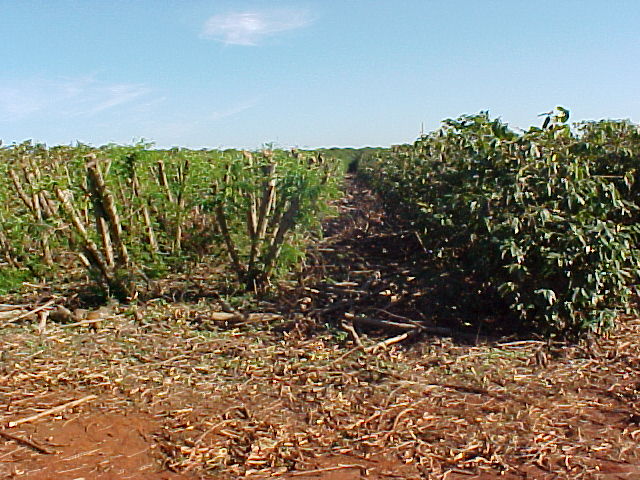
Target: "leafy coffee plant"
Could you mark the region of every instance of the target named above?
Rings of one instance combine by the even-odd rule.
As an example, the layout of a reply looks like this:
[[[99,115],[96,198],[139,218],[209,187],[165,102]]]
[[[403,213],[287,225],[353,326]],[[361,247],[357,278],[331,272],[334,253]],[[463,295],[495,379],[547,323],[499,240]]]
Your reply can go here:
[[[637,129],[625,123],[601,122],[580,126],[576,134],[567,123],[569,113],[560,107],[554,115],[549,115],[543,128],[533,128],[522,134],[515,133],[499,120],[491,120],[486,113],[445,121],[441,129],[420,139],[410,146],[401,146],[369,163],[365,171],[382,193],[388,205],[412,221],[428,247],[451,264],[451,268],[462,268],[495,288],[522,322],[550,334],[574,335],[611,326],[620,312],[627,310],[640,267],[636,246],[638,238],[635,171],[638,155]],[[618,131],[628,132],[620,142]]]

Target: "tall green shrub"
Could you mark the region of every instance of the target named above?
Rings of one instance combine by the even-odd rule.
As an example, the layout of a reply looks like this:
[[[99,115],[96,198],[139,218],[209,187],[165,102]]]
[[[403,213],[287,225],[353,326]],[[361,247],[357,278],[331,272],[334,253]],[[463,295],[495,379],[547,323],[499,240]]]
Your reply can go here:
[[[533,128],[522,134],[515,133],[499,120],[493,120],[485,113],[446,121],[441,129],[418,140],[414,145],[401,147],[369,164],[366,172],[391,206],[414,222],[426,245],[457,268],[462,268],[494,287],[507,302],[517,318],[546,332],[574,335],[611,326],[619,313],[627,309],[640,268],[640,258],[635,247],[640,232],[636,223],[634,152],[640,147],[634,138],[627,138],[627,149],[622,152],[629,161],[626,165],[602,154],[610,150],[620,155],[620,149],[614,149],[611,134],[600,135],[597,130],[611,127],[608,123],[583,126],[576,134],[567,123],[568,111],[560,109],[546,123],[546,128]]]

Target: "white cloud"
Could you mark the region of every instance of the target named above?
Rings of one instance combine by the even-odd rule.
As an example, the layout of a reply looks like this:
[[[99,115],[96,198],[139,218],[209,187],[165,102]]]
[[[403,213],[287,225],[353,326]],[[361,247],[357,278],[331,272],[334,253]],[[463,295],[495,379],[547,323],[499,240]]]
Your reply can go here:
[[[149,88],[140,84],[118,83],[107,83],[99,81],[92,75],[73,78],[47,79],[33,79],[17,82],[6,82],[0,83],[0,121],[14,121],[30,117],[34,115],[64,117],[91,116],[113,108],[130,104],[139,99],[146,99],[151,92]]]
[[[264,38],[277,33],[304,27],[312,23],[309,15],[305,10],[285,9],[278,9],[269,11],[252,11],[240,13],[231,13],[212,16],[206,21],[201,34],[202,37],[214,39],[226,44],[232,45],[255,46]]]

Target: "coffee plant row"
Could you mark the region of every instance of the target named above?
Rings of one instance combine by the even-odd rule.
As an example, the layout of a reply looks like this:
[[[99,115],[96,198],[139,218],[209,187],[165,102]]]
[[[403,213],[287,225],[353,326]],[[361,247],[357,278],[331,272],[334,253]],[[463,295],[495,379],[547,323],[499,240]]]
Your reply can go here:
[[[28,142],[0,149],[0,259],[5,265],[3,276],[18,275],[44,277],[81,267],[110,294],[123,299],[135,297],[151,277],[182,267],[189,260],[206,258],[224,260],[248,290],[265,290],[272,279],[295,269],[302,259],[304,246],[319,229],[320,216],[331,198],[337,195],[338,162],[326,160],[321,154],[310,152],[267,150],[260,152],[227,151],[153,150],[144,145],[92,147],[80,145],[48,147]]]
[[[439,130],[421,137],[412,145],[399,146],[368,161],[361,169],[383,196],[388,208],[403,215],[421,237],[426,249],[451,268],[461,269],[501,296],[520,323],[549,334],[578,335],[588,332],[601,332],[613,325],[622,312],[629,312],[640,270],[639,242],[640,186],[638,175],[640,164],[640,127],[625,121],[600,121],[568,125],[568,110],[560,107],[546,117],[542,128],[533,127],[524,133],[515,132],[497,118],[492,120],[486,112],[445,121]]]

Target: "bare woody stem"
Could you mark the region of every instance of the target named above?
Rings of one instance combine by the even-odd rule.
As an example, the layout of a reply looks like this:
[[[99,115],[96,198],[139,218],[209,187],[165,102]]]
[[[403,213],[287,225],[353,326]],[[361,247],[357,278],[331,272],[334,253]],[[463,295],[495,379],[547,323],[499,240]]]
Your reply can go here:
[[[158,173],[158,182],[160,186],[164,189],[168,199],[170,203],[174,203],[175,201],[171,190],[169,184],[166,173],[164,162],[161,160],[157,162],[158,170],[157,175]]]
[[[56,196],[60,202],[63,210],[71,221],[82,242],[83,247],[87,253],[88,259],[92,266],[100,272],[106,282],[109,284],[113,281],[113,276],[107,264],[103,259],[97,246],[90,237],[83,222],[75,208],[69,200],[68,196],[59,187],[55,187],[55,192]]]
[[[289,207],[282,217],[279,223],[264,260],[264,268],[260,280],[262,282],[266,282],[269,278],[274,267],[278,256],[286,235],[295,224],[295,218],[298,213],[300,205],[300,196],[296,196],[291,199]]]
[[[14,187],[20,198],[30,211],[34,219],[38,225],[43,225],[44,216],[41,202],[45,199],[40,194],[36,193],[35,185],[36,181],[33,173],[29,172],[25,165],[22,165],[22,169],[24,178],[31,191],[31,196],[27,195],[24,189],[19,177],[13,169],[9,169],[9,174],[12,180]],[[42,253],[45,264],[49,265],[53,265],[53,260],[49,243],[50,232],[46,228],[42,233],[39,242],[42,248]]]
[[[33,212],[34,211],[34,207],[31,199],[27,196],[17,175],[13,169],[9,169],[8,173],[12,180],[15,189],[18,195],[22,201],[29,210]]]
[[[147,234],[147,237],[152,255],[158,255],[159,249],[148,205],[144,199],[142,201],[144,202],[142,207],[143,217]],[[140,198],[140,186],[139,181],[134,169],[131,177],[133,192],[136,198]]]
[[[0,211],[0,251],[3,255],[11,267],[17,267],[17,262],[13,250],[9,241],[5,233],[3,228],[4,218]]]
[[[119,259],[119,265],[126,267],[130,265],[130,259],[125,245],[122,238],[122,229],[121,222],[116,207],[113,196],[108,189],[105,183],[97,164],[97,160],[95,156],[89,157],[86,167],[89,179],[89,187],[98,198],[100,202],[108,221],[109,230],[117,251]]]
[[[256,258],[265,237],[268,224],[268,217],[274,204],[276,195],[276,185],[275,172],[276,164],[273,162],[263,168],[263,174],[265,178],[262,188],[262,195],[257,214],[257,223],[255,226],[255,233],[251,239],[251,247],[249,261],[249,272],[254,270]]]
[[[224,210],[222,205],[218,205],[215,210],[217,223],[224,239],[229,254],[232,260],[234,268],[239,272],[244,272],[245,270],[241,262],[229,231]]]
[[[179,252],[182,248],[182,235],[183,225],[182,225],[186,200],[185,193],[187,178],[189,171],[190,163],[188,159],[185,159],[184,163],[178,165],[178,172],[179,190],[176,202],[177,211],[176,218],[176,225],[173,246],[173,252]]]

